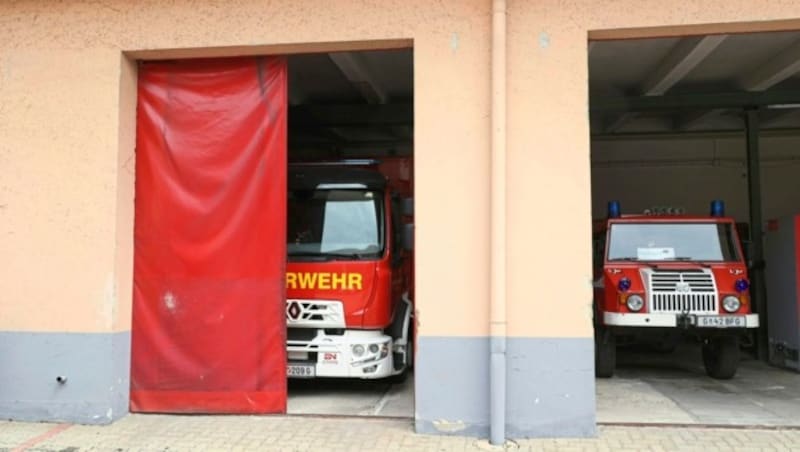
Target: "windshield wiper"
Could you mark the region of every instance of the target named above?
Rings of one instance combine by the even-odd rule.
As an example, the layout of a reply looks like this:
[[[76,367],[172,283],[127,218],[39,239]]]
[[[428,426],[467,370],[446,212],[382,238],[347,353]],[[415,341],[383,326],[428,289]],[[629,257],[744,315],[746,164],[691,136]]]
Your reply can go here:
[[[322,255],[328,256],[336,258],[357,259],[361,259],[365,258],[368,254],[353,252],[323,252]]]
[[[618,258],[610,259],[610,262],[615,262],[619,261],[628,262],[639,262],[648,267],[653,268],[655,266],[651,263],[640,259],[636,257],[620,257],[622,258]]]
[[[710,266],[709,265],[699,261],[696,261],[693,257],[679,256],[677,257],[670,258],[668,259],[664,259],[664,261],[690,262],[694,264],[699,265],[706,268],[710,268]]]

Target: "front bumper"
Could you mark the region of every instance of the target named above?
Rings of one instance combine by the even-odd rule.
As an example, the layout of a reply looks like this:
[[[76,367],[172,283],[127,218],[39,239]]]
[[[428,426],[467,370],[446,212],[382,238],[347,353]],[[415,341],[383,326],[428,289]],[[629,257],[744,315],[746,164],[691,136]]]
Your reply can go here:
[[[651,313],[626,313],[604,312],[603,317],[604,324],[610,326],[639,327],[659,327],[663,328],[676,327],[694,327],[699,328],[697,321],[697,314]],[[730,317],[744,317],[744,325],[738,328],[755,328],[759,327],[759,319],[758,314],[747,314],[745,315],[722,315],[716,316],[721,318]],[[722,326],[704,326],[701,328],[716,329],[724,329],[730,327]]]
[[[287,340],[288,366],[297,365],[314,366],[314,377],[358,378],[363,379],[377,379],[389,377],[395,373],[393,364],[392,339],[381,331],[369,330],[345,330],[343,335],[328,335],[320,328],[311,340]],[[354,357],[352,347],[357,344],[362,344],[367,350],[370,344],[377,344],[381,349],[385,344],[388,351],[385,357],[378,355]],[[298,376],[288,375],[291,379]]]

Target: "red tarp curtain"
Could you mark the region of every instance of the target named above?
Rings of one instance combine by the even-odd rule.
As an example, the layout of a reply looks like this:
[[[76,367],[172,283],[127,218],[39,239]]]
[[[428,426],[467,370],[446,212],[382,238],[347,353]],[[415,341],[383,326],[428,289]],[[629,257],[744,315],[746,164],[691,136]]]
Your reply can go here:
[[[283,58],[239,58],[231,59],[146,63],[139,68],[137,122],[134,283],[131,382],[131,412],[262,413],[286,412],[285,302],[284,298],[286,203],[286,64]]]

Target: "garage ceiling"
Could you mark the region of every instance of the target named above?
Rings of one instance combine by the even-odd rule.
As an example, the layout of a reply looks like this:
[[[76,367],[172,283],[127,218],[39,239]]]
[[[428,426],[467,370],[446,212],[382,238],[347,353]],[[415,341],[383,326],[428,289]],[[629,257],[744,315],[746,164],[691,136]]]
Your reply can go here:
[[[289,57],[289,147],[294,156],[326,156],[337,157],[395,155],[403,155],[411,152],[413,137],[413,58],[411,49],[296,55]]]
[[[800,134],[800,32],[786,32],[614,41],[598,41],[589,43],[590,100],[592,133],[594,137],[648,133],[683,133],[697,131],[741,131],[744,127],[742,112],[744,108],[759,108],[761,129]]]
[[[743,112],[744,108],[760,108],[760,128],[767,133],[800,135],[800,32],[783,32],[595,42],[589,44],[591,127],[593,138],[649,134],[738,133],[744,129]],[[289,57],[290,149],[297,155],[306,152],[345,156],[408,154],[413,146],[413,53],[411,49],[296,55]]]

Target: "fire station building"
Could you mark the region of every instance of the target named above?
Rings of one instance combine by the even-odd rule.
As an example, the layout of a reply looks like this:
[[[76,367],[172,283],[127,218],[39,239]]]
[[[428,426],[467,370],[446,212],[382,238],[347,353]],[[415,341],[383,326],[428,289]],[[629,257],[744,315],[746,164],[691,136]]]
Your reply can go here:
[[[137,253],[183,239],[139,240],[138,210],[143,181],[158,180],[158,174],[143,172],[136,155],[146,137],[168,140],[160,125],[143,126],[142,83],[153,64],[190,64],[199,73],[230,58],[265,62],[257,77],[271,78],[272,64],[289,62],[286,92],[263,102],[287,119],[288,145],[279,146],[278,170],[296,158],[373,158],[413,155],[415,347],[411,423],[417,432],[500,438],[594,436],[596,429],[596,387],[594,362],[592,221],[604,218],[607,201],[620,200],[623,210],[674,204],[706,214],[710,199],[725,199],[728,213],[758,232],[768,220],[798,213],[797,158],[800,127],[792,124],[800,77],[800,2],[705,1],[475,0],[434,2],[422,0],[340,1],[287,0],[71,1],[4,1],[0,6],[0,296],[0,417],[17,420],[108,424],[131,413],[132,373],[149,358],[132,356],[136,327],[134,271]],[[253,300],[230,306],[228,333],[203,335],[196,348],[214,347],[242,360],[272,359],[254,343],[252,352],[231,338],[256,314]],[[745,155],[748,133],[742,118],[725,112],[761,108],[762,165]],[[286,328],[282,299],[266,321],[277,330]],[[214,195],[191,200],[199,213],[215,210]],[[179,320],[201,332],[209,320],[187,316]],[[238,381],[206,390],[221,393],[243,390]],[[272,220],[285,223],[285,209],[266,210]],[[285,178],[272,185],[262,186],[283,194]],[[160,364],[146,370],[162,376],[170,371]],[[181,123],[185,118],[165,114],[165,123]],[[206,412],[231,412],[211,403]],[[164,294],[165,309],[173,309],[172,298]],[[188,389],[165,383],[177,395]],[[239,172],[216,175],[233,181]],[[198,134],[211,125],[197,122]]]

